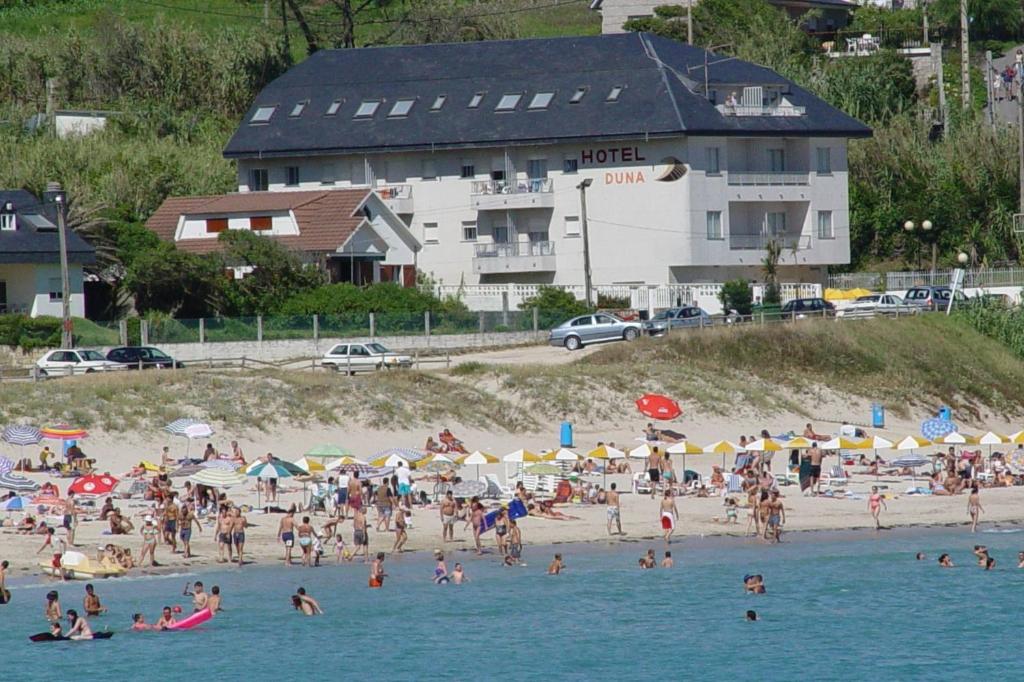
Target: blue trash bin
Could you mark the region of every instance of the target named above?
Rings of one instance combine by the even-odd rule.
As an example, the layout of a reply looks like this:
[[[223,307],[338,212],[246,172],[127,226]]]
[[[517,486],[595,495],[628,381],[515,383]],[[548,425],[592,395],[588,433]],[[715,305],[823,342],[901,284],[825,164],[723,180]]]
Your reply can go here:
[[[560,447],[567,448],[573,447],[573,429],[572,424],[568,421],[562,421],[560,428]]]
[[[939,411],[939,418],[948,421],[952,421],[952,412],[950,407],[946,406],[942,406]]]
[[[872,411],[872,427],[880,429],[885,427],[885,414],[884,405],[877,403],[873,403],[871,407]]]

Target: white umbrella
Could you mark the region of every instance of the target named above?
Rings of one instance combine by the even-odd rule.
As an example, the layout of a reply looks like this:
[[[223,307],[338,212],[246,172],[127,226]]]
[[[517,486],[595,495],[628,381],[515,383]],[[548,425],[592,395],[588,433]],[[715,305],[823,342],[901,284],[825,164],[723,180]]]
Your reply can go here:
[[[723,470],[725,469],[725,458],[726,454],[736,454],[746,452],[746,448],[730,441],[726,440],[722,440],[705,446],[703,452],[709,454],[722,454]]]
[[[997,445],[1009,442],[1008,438],[999,434],[989,431],[980,437],[978,443],[985,445]]]
[[[548,461],[571,462],[579,461],[582,457],[576,453],[565,448],[561,448],[553,453],[548,453],[542,458]]]
[[[653,451],[652,447],[646,442],[641,445],[629,451],[628,455],[630,458],[641,459],[645,459],[649,458]]]
[[[225,488],[244,485],[246,482],[246,476],[236,471],[231,471],[226,469],[214,468],[205,468],[190,476],[186,479],[196,484],[203,485],[215,488]]]
[[[895,449],[902,451],[909,450],[911,451],[931,445],[931,441],[921,437],[912,435],[906,437],[898,442],[895,446]]]
[[[893,448],[894,446],[893,442],[879,436],[875,436],[862,440],[856,449],[865,450],[876,450]]]
[[[504,456],[502,460],[507,463],[516,463],[520,464],[525,463],[535,463],[541,461],[541,457],[533,452],[524,449],[520,449]]]

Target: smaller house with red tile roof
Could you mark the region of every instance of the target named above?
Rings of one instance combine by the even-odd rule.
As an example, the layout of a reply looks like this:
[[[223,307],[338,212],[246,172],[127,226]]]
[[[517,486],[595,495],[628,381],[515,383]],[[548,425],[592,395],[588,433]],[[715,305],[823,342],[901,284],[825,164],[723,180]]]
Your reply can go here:
[[[266,237],[299,254],[305,262],[315,263],[328,273],[331,281],[364,284],[389,281],[411,286],[415,283],[417,255],[421,247],[406,225],[384,202],[376,192],[366,189],[335,189],[322,191],[266,192],[250,192],[212,196],[173,197],[165,200],[145,224],[161,238],[172,242],[181,250],[198,254],[214,252],[222,248],[218,236],[226,230],[248,230]]]

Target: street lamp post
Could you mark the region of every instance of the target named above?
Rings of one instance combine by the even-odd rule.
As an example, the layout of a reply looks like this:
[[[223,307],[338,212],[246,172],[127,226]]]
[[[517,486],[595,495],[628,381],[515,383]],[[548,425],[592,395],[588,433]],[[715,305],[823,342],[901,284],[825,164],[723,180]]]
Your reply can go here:
[[[585,178],[576,186],[580,191],[581,213],[581,224],[583,243],[585,300],[588,307],[592,304],[592,281],[590,257],[587,213],[586,196],[586,190],[591,186],[593,182],[592,178]]]
[[[921,234],[932,235],[928,239],[931,244],[931,268],[930,270],[933,276],[937,266],[937,243],[932,232],[934,226],[932,222],[926,219],[920,225]],[[913,233],[919,228],[912,220],[907,220],[903,226],[906,232]]]
[[[66,198],[57,183],[52,183],[51,188],[59,190],[55,197],[57,211],[58,233],[59,243],[62,289],[62,348],[69,348],[73,346],[72,324],[70,308],[70,287],[66,232]]]

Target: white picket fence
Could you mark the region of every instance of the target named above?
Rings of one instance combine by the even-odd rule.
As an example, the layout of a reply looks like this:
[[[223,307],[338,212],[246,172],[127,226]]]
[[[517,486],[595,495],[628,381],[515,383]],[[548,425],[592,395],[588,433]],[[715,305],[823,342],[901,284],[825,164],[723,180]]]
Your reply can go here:
[[[723,312],[718,296],[722,283],[696,283],[690,284],[632,285],[594,285],[595,295],[627,300],[629,309],[653,311],[681,305],[697,305],[710,314],[718,314]],[[531,284],[484,284],[480,285],[436,285],[434,293],[439,297],[453,296],[462,300],[471,311],[491,311],[516,310],[521,302],[537,294],[541,285]],[[817,297],[823,296],[821,284],[805,283],[785,283],[780,285],[783,302],[794,298]],[[579,301],[584,299],[584,287],[580,285],[561,285],[557,287],[572,293]],[[763,297],[763,285],[752,284],[754,301]]]

